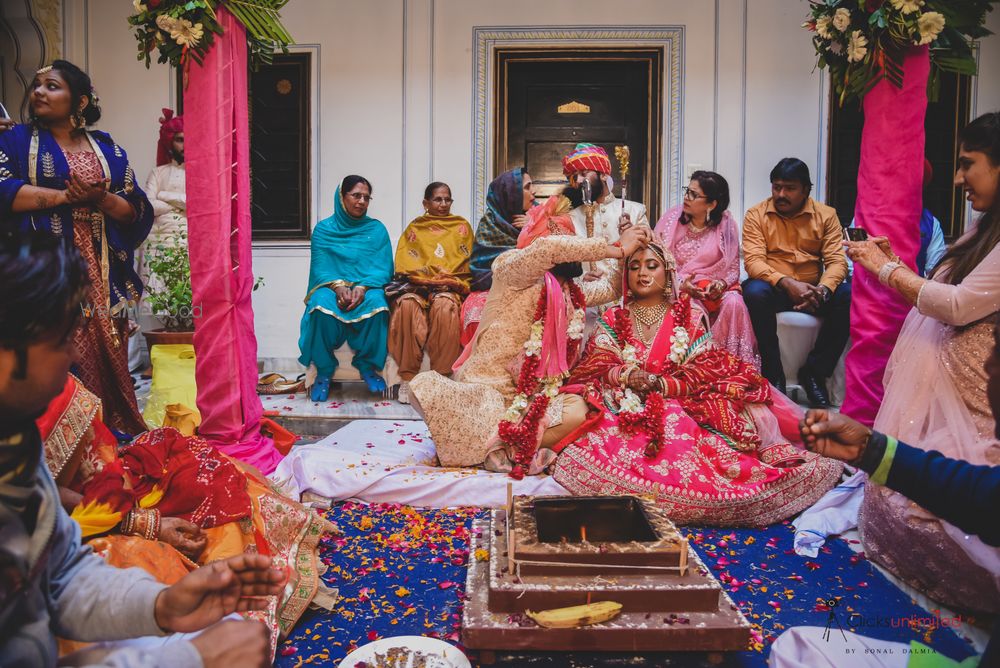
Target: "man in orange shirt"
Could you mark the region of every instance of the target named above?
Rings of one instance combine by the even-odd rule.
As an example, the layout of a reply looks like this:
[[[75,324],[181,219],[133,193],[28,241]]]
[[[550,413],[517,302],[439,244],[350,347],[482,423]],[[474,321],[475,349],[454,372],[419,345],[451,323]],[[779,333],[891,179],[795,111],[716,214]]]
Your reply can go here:
[[[843,243],[842,227],[834,209],[809,197],[812,185],[807,164],[796,158],[783,158],[770,173],[772,196],[747,211],[743,228],[743,251],[748,280],[743,283],[743,295],[750,314],[761,358],[762,374],[781,391],[785,392],[785,377],[781,362],[777,334],[776,313],[797,310],[815,315],[823,319],[819,335],[805,365],[797,375],[812,407],[829,407],[826,380],[833,372],[849,337],[851,292]]]

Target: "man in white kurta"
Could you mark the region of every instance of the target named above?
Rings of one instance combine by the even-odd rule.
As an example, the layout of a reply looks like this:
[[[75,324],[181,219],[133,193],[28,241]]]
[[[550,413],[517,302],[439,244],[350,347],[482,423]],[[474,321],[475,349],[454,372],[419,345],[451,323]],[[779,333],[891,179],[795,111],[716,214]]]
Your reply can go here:
[[[649,225],[645,206],[640,203],[616,198],[611,189],[611,164],[606,150],[593,144],[581,143],[568,155],[563,158],[563,170],[572,187],[579,188],[585,179],[590,185],[592,204],[582,203],[570,212],[578,236],[589,238],[601,237],[612,243],[619,241],[621,224]]]
[[[184,152],[184,138],[182,117],[175,117],[163,123],[161,129],[161,139],[158,149],[157,167],[153,169],[148,178],[145,189],[154,213],[154,224],[146,242],[147,248],[156,244],[168,242],[175,234],[187,232]]]
[[[172,110],[164,109],[157,149],[157,166],[150,173],[146,183],[145,190],[153,210],[154,222],[149,234],[136,254],[137,270],[147,293],[150,287],[162,287],[156,276],[151,276],[146,254],[160,244],[170,245],[178,234],[185,234],[185,246],[187,229],[183,121],[181,116],[174,117]],[[129,343],[129,369],[137,369],[141,362],[141,345],[138,336],[131,336]]]
[[[570,214],[577,236],[584,238],[602,238],[611,243],[617,242],[623,229],[631,225],[649,227],[646,207],[641,203],[616,198],[612,190],[610,158],[604,148],[590,143],[580,143],[562,161],[564,174],[569,180],[571,188],[583,192],[584,180],[589,184],[591,204],[584,202],[571,210]],[[597,280],[613,271],[611,264],[604,259],[593,263],[584,263],[586,273],[584,281]],[[588,339],[595,326],[604,304],[587,308],[586,333]]]

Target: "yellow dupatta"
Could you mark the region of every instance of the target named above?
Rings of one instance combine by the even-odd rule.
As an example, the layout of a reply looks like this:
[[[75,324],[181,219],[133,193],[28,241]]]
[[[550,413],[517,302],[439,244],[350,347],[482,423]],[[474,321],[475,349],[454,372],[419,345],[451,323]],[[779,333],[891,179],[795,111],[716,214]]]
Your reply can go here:
[[[425,214],[414,219],[405,229],[398,243],[395,258],[395,269],[397,274],[416,285],[448,288],[464,294],[468,292],[471,279],[469,263],[472,248],[473,232],[471,225],[466,219],[454,215],[442,217]]]

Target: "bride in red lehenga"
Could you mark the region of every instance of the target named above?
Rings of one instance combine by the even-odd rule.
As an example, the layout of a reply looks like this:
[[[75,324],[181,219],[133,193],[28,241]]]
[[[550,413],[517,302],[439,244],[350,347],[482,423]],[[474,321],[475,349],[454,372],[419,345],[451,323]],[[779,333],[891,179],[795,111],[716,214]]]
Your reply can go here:
[[[800,410],[773,390],[752,366],[713,344],[704,313],[686,295],[676,296],[673,256],[653,244],[627,260],[625,305],[607,310],[588,344],[585,355],[562,391],[584,394],[591,409],[587,422],[567,437],[555,465],[554,479],[575,494],[645,494],[668,506],[673,521],[724,526],[763,526],[790,517],[815,502],[838,481],[842,465],[794,446]]]

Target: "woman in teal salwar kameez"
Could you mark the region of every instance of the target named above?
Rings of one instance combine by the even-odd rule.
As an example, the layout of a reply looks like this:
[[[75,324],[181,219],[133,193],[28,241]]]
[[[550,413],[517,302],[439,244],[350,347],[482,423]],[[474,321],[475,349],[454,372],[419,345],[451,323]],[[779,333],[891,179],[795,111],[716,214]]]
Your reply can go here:
[[[370,182],[362,176],[350,175],[344,179],[336,194],[334,214],[318,223],[312,235],[309,288],[300,329],[300,364],[315,366],[317,376],[311,391],[312,401],[326,401],[331,378],[338,365],[333,352],[346,342],[354,353],[352,364],[357,369],[371,392],[382,393],[387,386],[379,373],[386,361],[389,308],[383,291],[393,272],[393,255],[389,236],[382,222],[367,215],[372,189]]]

